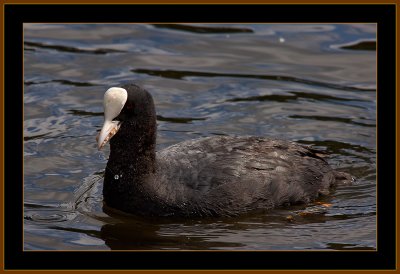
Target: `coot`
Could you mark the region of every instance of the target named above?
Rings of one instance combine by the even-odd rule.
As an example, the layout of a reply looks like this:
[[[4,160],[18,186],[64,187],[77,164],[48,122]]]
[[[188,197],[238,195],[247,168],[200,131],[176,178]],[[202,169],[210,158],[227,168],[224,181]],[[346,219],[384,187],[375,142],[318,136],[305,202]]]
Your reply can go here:
[[[109,141],[110,145],[110,153],[105,172],[103,192],[104,201],[107,206],[130,214],[150,216],[178,216],[182,217],[233,216],[252,211],[269,209],[280,206],[301,203],[307,203],[316,199],[320,195],[328,193],[331,187],[342,181],[352,180],[351,175],[333,170],[317,150],[293,142],[250,136],[237,137],[223,136],[216,136],[185,141],[156,152],[156,114],[152,96],[144,89],[134,84],[129,84],[122,87],[114,87],[107,90],[104,96],[105,121],[97,140],[99,150]]]

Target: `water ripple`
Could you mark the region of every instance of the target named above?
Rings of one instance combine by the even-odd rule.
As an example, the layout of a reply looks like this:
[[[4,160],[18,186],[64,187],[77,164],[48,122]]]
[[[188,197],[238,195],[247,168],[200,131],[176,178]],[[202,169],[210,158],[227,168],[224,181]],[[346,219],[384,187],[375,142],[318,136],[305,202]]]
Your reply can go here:
[[[377,44],[375,40],[359,40],[361,41],[357,41],[345,44],[339,45],[332,45],[331,47],[335,48],[339,48],[347,50],[359,50],[376,51],[376,44]]]
[[[62,52],[76,53],[95,54],[102,54],[117,53],[121,53],[126,51],[111,49],[98,48],[100,49],[84,49],[70,46],[60,45],[47,44],[38,42],[26,41],[24,41],[24,45],[30,47],[46,49],[50,49]]]
[[[253,29],[248,28],[230,27],[220,27],[202,26],[196,25],[196,26],[181,24],[153,24],[154,27],[174,30],[188,32],[195,33],[206,34],[227,33],[225,34],[234,33],[254,33]]]
[[[133,69],[132,72],[140,74],[144,74],[166,78],[181,80],[187,77],[222,77],[245,78],[258,79],[267,80],[282,81],[300,83],[314,86],[318,86],[332,89],[350,91],[366,91],[375,92],[375,89],[370,89],[341,85],[332,83],[322,82],[306,79],[289,76],[279,75],[268,75],[246,74],[222,73],[207,72],[195,71],[189,71],[167,70]]]
[[[366,127],[376,127],[376,124],[367,124],[353,121],[353,119],[349,118],[336,117],[318,116],[297,115],[291,115],[288,117],[295,119],[307,119],[323,121],[330,121],[339,122],[343,123],[350,124],[358,125]]]
[[[74,81],[62,79],[54,79],[56,80],[44,81],[25,81],[24,84],[25,85],[27,86],[34,85],[42,84],[53,83],[53,82],[58,83],[65,85],[76,86],[82,87],[93,86],[97,86],[97,84],[90,83],[88,82],[84,82]]]
[[[310,99],[320,101],[347,101],[351,102],[356,101],[365,101],[367,100],[357,99],[358,100],[344,98],[336,96],[324,95],[325,94],[312,93],[293,91],[289,91],[289,95],[274,94],[254,96],[244,97],[238,97],[226,100],[228,102],[254,101],[270,101],[283,102],[294,101],[300,99]]]

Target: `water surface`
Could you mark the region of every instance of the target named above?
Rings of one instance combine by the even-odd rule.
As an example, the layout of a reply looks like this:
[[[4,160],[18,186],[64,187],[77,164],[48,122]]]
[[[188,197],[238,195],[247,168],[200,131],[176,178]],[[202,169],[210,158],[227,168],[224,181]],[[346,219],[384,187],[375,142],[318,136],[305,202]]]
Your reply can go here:
[[[137,24],[24,24],[24,250],[107,250],[111,249],[158,250],[375,250],[376,244],[376,24],[165,24],[159,25]],[[95,138],[103,123],[102,103],[104,92],[111,86],[118,86],[131,81],[139,83],[152,93],[156,104],[158,125],[158,149],[192,138],[216,135],[258,135],[291,140],[330,152],[329,162],[336,168],[350,173],[358,179],[353,185],[338,186],[331,194],[311,204],[280,208],[268,212],[237,217],[184,220],[129,217],[107,211],[102,204],[102,181],[109,150],[108,144],[103,151],[97,151]]]

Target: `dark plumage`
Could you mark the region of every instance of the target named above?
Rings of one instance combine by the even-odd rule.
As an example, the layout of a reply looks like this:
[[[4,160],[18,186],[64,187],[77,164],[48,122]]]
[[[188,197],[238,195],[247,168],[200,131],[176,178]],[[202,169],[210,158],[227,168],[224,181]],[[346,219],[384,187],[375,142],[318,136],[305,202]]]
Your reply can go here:
[[[122,87],[129,93],[126,102],[122,110],[114,120],[122,121],[120,129],[110,140],[111,150],[105,173],[103,194],[105,203],[110,207],[130,213],[149,216],[232,216],[251,211],[269,209],[283,205],[309,202],[316,199],[319,195],[328,193],[330,187],[336,184],[339,179],[352,180],[350,175],[333,170],[323,158],[313,149],[291,142],[260,137],[229,137],[223,136],[202,138],[183,142],[156,152],[156,115],[153,100],[149,93],[136,85],[131,84]]]

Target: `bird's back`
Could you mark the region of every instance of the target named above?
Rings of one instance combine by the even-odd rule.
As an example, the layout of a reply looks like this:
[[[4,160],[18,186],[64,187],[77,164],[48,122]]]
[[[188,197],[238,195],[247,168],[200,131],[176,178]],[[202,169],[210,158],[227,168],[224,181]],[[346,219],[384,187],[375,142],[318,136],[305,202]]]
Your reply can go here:
[[[316,198],[320,193],[326,193],[335,181],[335,173],[326,162],[311,149],[291,142],[257,137],[237,137],[217,136],[186,141],[169,147],[158,152],[156,157],[157,169],[152,185],[159,196],[166,200],[168,204],[179,205],[186,210],[188,215],[236,215],[248,211],[258,209],[267,209],[284,204],[307,202]]]

